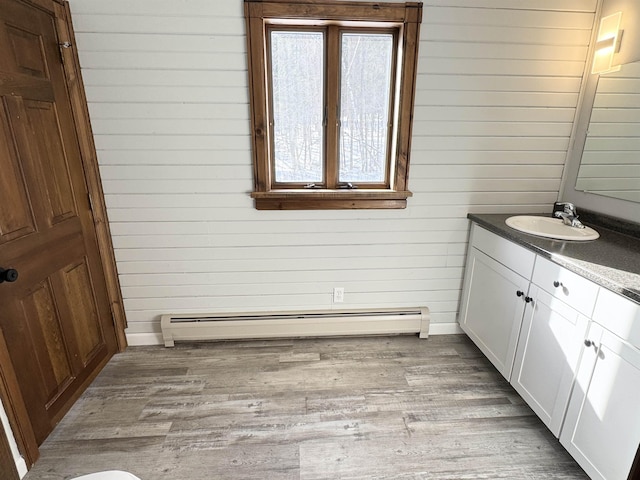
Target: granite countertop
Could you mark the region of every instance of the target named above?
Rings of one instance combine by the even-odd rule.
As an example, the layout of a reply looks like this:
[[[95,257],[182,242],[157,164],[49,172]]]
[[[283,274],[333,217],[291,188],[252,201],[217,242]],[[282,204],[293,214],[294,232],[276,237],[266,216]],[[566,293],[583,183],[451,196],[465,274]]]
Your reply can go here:
[[[591,241],[566,241],[550,239],[527,234],[508,227],[505,223],[506,219],[515,214],[468,214],[469,219],[488,230],[502,237],[512,241],[590,280],[599,285],[640,304],[640,237],[630,234],[634,230],[622,229],[609,222],[597,223],[600,218],[596,215],[581,214],[580,218],[584,224],[596,229],[600,235],[599,239]],[[538,214],[542,216],[549,216],[549,214]]]

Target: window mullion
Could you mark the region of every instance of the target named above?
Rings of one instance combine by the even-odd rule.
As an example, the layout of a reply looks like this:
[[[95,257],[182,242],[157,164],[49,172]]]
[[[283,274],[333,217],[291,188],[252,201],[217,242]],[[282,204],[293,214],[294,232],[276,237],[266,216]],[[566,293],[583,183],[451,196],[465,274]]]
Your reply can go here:
[[[330,189],[336,189],[338,185],[338,159],[339,113],[339,83],[340,61],[340,32],[338,26],[332,25],[327,30],[327,48],[325,64],[326,88],[325,97],[327,116],[326,135],[325,139],[326,143],[325,158],[326,186]]]

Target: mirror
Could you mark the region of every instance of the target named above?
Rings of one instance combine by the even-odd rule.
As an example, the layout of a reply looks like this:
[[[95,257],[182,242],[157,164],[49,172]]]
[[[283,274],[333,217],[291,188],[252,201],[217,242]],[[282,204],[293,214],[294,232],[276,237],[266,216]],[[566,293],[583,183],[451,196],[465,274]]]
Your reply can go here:
[[[640,203],[640,61],[623,65],[620,71],[600,76],[598,82],[575,188],[581,191]]]

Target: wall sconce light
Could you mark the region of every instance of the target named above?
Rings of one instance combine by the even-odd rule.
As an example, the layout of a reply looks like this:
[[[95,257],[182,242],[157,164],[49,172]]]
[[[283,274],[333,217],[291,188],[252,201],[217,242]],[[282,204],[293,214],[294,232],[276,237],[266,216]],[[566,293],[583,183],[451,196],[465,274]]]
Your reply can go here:
[[[614,54],[619,52],[620,48],[620,44],[623,32],[620,28],[622,12],[617,13],[601,18],[598,34],[596,42],[592,70],[592,74],[602,74],[619,71],[621,66],[612,66]]]

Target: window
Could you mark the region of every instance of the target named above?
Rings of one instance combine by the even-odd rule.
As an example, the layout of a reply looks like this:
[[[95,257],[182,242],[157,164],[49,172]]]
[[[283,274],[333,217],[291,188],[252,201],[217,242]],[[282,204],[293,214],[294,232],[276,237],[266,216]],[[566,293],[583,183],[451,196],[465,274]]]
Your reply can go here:
[[[316,0],[279,1],[245,0],[254,170],[254,190],[252,194],[258,209],[404,208],[411,193],[407,188],[421,4],[339,2],[321,3]]]

